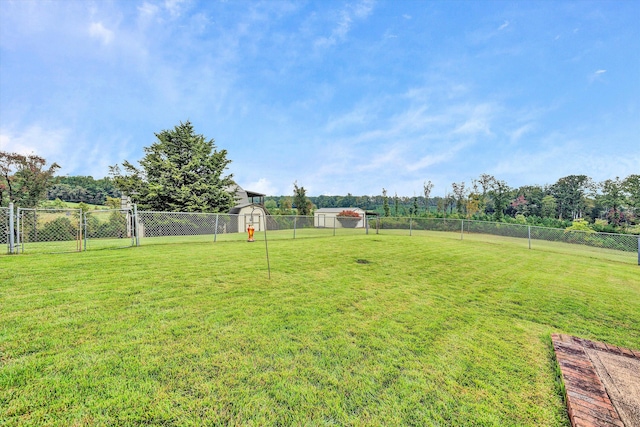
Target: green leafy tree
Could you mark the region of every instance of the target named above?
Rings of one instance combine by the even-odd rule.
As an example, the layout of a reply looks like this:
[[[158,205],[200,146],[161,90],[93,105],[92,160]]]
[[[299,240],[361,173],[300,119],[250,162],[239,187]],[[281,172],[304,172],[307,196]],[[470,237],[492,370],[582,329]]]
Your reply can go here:
[[[494,216],[495,220],[500,221],[504,218],[504,210],[508,205],[510,201],[512,192],[510,188],[505,181],[494,179],[491,185],[489,193],[493,201],[494,207]]]
[[[418,206],[418,198],[414,196],[413,201],[413,205],[411,214],[417,216],[418,214],[419,207]]]
[[[303,187],[298,187],[297,182],[294,182],[294,195],[293,202],[297,210],[297,214],[303,216],[310,215],[313,206],[311,201],[307,198],[306,193],[306,189]]]
[[[429,198],[434,185],[433,184],[429,179],[429,181],[425,181],[423,184],[423,190],[425,206],[425,212],[429,213]]]
[[[626,198],[626,203],[637,215],[640,214],[640,174],[632,174],[625,178],[622,184],[622,188],[625,194]]]
[[[390,209],[387,194],[387,190],[383,188],[382,190],[383,200],[383,208],[385,218],[390,216]]]
[[[287,196],[285,196],[280,200],[279,213],[281,215],[291,215],[292,213],[292,201],[291,197]]]
[[[544,196],[544,190],[541,186],[535,185],[527,185],[519,188],[515,194],[517,198],[521,196],[528,202],[526,204],[518,206],[518,212],[528,216],[531,215],[542,216],[542,199]]]
[[[555,184],[551,186],[551,193],[556,199],[559,219],[577,219],[582,217],[587,207],[586,197],[589,191],[594,187],[591,179],[585,175],[571,175],[559,179]]]
[[[455,199],[456,210],[460,214],[464,214],[465,200],[466,191],[465,186],[465,182],[457,183],[453,182],[452,185],[453,192]]]
[[[488,192],[491,190],[492,183],[496,180],[492,175],[486,174],[481,174],[477,182],[482,188],[482,196],[479,203],[478,208],[481,213],[486,213]]]
[[[615,223],[616,225],[620,223],[621,215],[621,206],[624,204],[625,200],[622,183],[618,177],[614,180],[608,179],[599,184],[602,194],[599,198],[601,202],[610,214],[608,219],[610,223]]]
[[[110,168],[116,187],[142,208],[163,211],[210,212],[227,212],[234,204],[234,195],[227,190],[233,185],[232,175],[223,175],[231,161],[227,159],[227,150],[217,150],[213,139],[208,140],[202,135],[195,133],[192,124],[188,121],[168,130],[156,134],[157,141],[150,146],[144,148],[145,156],[139,161],[141,168],[136,167],[128,161],[123,161],[124,175],[117,164]]]
[[[43,158],[34,154],[25,156],[17,153],[11,153],[0,151],[0,206],[5,206],[10,203],[14,203],[22,207],[36,207],[38,203],[46,199],[47,193],[47,189],[52,185],[55,172],[61,167],[57,163],[53,163],[47,169],[47,161]]]
[[[541,203],[541,216],[547,218],[556,218],[557,204],[555,197],[551,195],[547,195],[542,198]]]
[[[395,193],[394,200],[394,216],[398,217],[399,213],[399,202],[397,193]]]
[[[111,209],[120,209],[121,207],[121,199],[119,198],[114,198],[107,196],[106,195],[106,200],[105,205]]]

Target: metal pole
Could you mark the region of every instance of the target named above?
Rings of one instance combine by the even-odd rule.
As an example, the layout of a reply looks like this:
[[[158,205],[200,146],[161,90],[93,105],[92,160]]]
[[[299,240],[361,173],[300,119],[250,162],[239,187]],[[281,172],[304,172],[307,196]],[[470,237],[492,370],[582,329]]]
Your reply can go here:
[[[409,218],[410,222],[409,220],[410,224],[410,236],[412,236],[412,218]]]
[[[84,219],[84,251],[87,251],[87,220],[86,213],[83,215]]]
[[[638,265],[640,265],[640,237],[638,237]]]
[[[336,217],[334,217],[333,220],[333,236],[337,235],[336,234]]]
[[[369,233],[369,225],[368,218],[365,212],[365,218],[364,216],[365,223],[366,235],[370,234]]]
[[[464,230],[464,220],[461,220],[461,240],[463,240]]]
[[[380,218],[378,215],[376,218],[376,234],[379,234],[380,222]]]
[[[13,254],[14,250],[14,208],[13,203],[9,203],[9,254]]]
[[[138,216],[137,209],[137,204],[133,204],[134,228],[135,239],[135,243],[136,247],[140,247],[139,230]]]
[[[219,218],[219,214],[216,214],[215,221],[214,238],[214,244],[217,240],[217,234]]]
[[[20,218],[20,209],[18,206],[16,213],[17,213],[16,220],[16,235],[17,253],[20,253],[20,249],[21,247],[24,252],[23,246],[21,243],[21,239]]]
[[[298,215],[294,216],[294,230],[293,239],[297,238],[296,237],[296,228],[297,216]]]
[[[530,250],[531,248],[531,226],[528,226],[528,244]]]
[[[270,264],[268,248],[267,237],[267,228],[266,215],[266,211],[263,219],[264,227],[265,246],[268,269],[268,276],[269,280],[271,279],[270,268]]]

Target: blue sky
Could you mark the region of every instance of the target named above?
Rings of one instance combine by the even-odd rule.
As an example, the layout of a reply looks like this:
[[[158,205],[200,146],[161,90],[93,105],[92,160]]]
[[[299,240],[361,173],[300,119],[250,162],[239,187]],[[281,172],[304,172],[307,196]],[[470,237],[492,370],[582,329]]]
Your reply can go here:
[[[218,147],[229,150],[230,172],[242,187],[272,195],[291,194],[294,180],[307,189],[309,194],[380,194],[383,187],[391,194],[418,196],[426,179],[436,184],[431,195],[444,195],[452,182],[470,181],[485,172],[516,186],[530,184],[551,184],[564,175],[585,174],[599,181],[640,171],[640,1],[630,0],[596,2],[582,1],[264,1],[127,0],[123,1],[0,1],[0,150],[39,154],[62,165],[60,174],[106,176],[109,165],[142,159],[143,147],[155,142],[154,134],[190,119],[197,132],[215,140]]]

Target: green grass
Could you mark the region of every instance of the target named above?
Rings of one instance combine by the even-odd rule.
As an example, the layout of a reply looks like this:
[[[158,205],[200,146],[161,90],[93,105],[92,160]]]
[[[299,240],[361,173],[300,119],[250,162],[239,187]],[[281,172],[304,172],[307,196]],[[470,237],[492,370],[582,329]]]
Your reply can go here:
[[[518,241],[479,241],[438,236],[411,238],[384,234],[269,241],[272,280],[268,280],[264,243],[233,242],[150,245],[131,249],[50,255],[0,257],[0,425],[309,425],[568,426],[549,339],[550,333],[567,333],[631,348],[640,348],[640,266],[581,254],[528,250]]]

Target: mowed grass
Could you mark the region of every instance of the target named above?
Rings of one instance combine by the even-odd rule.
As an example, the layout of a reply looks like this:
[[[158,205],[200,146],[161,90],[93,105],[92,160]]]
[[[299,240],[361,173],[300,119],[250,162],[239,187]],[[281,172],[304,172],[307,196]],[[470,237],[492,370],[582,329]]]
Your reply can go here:
[[[514,426],[569,426],[555,369],[549,334],[561,332],[632,348],[640,348],[640,266],[593,257],[527,250],[518,242],[485,242],[430,236],[359,235],[269,242],[271,281],[268,277],[264,243],[229,242],[155,245],[119,250],[50,255],[0,257],[0,425],[176,425],[327,425]]]

